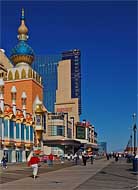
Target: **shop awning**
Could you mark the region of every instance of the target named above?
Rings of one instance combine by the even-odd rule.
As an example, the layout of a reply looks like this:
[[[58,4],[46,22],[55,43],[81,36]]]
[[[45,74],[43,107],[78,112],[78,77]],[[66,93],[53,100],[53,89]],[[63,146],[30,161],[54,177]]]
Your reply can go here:
[[[79,147],[81,145],[80,141],[75,140],[71,139],[62,139],[64,140],[60,139],[62,140],[44,140],[43,143],[44,146],[49,145],[70,145]]]

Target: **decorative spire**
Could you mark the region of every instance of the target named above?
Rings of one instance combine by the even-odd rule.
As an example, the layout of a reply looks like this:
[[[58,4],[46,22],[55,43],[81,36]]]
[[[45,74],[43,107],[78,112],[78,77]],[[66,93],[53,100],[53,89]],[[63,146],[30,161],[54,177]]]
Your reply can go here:
[[[21,20],[24,20],[24,8],[22,8],[22,13]]]
[[[18,34],[20,35],[17,36],[19,40],[21,40],[26,41],[28,39],[27,32],[28,34],[28,29],[25,24],[24,10],[22,7],[21,21],[21,24],[19,28],[18,29]]]
[[[26,27],[25,22],[24,9],[22,9],[21,14],[21,24],[19,28],[18,29],[18,35],[17,37],[19,40],[18,44],[12,49],[11,58],[11,59],[14,64],[15,65],[17,65],[20,66],[17,64],[22,63],[26,63],[30,65],[31,65],[34,59],[34,54],[33,50],[26,42],[28,38],[27,32],[28,34],[28,28]]]

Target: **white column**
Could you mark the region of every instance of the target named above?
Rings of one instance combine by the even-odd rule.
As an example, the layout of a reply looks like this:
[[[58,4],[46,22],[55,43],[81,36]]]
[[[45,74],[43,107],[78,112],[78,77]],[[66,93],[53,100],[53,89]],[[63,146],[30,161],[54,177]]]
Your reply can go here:
[[[0,150],[0,160],[2,160],[4,152],[3,150]]]
[[[16,124],[15,122],[14,129],[14,140],[16,140]]]
[[[21,97],[22,101],[22,109],[24,117],[26,118],[26,99],[27,97],[25,92],[23,92]]]
[[[4,82],[2,78],[0,78],[0,107],[3,113],[4,109]]]
[[[12,97],[12,101],[13,111],[14,115],[16,115],[16,95],[17,91],[15,86],[12,86],[11,93]]]
[[[75,128],[74,123],[74,117],[70,117],[72,125],[72,139],[74,139],[74,126]]]
[[[16,151],[14,150],[12,150],[12,161],[10,162],[15,163],[16,161]]]
[[[3,119],[2,126],[2,141],[4,138],[4,121]]]
[[[3,113],[4,111],[4,99],[2,93],[0,96],[0,107],[2,111]]]
[[[22,152],[22,162],[26,162],[26,153],[24,149]]]
[[[89,128],[85,127],[85,133],[86,131],[85,136],[86,141],[88,138],[88,129]]]

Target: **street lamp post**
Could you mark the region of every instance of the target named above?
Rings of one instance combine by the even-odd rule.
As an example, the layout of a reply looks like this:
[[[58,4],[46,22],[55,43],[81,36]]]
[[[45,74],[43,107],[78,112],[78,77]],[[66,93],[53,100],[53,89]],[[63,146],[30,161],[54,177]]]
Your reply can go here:
[[[136,150],[137,152],[136,148],[137,150],[136,143],[136,131],[137,129],[135,121],[136,117],[136,114],[135,113],[132,115],[134,124],[133,128],[134,136],[134,156],[136,156]]]
[[[130,140],[130,146],[131,156],[133,153],[133,148],[132,145],[133,147],[132,142],[132,135],[131,133]]]

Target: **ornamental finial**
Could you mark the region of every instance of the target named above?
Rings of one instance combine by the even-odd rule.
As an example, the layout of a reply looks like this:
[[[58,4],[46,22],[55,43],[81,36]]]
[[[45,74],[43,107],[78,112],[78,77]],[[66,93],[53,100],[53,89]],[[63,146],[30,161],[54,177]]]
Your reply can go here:
[[[24,8],[22,8],[21,15],[21,24],[19,28],[18,29],[18,34],[20,35],[17,36],[19,40],[27,40],[28,39],[27,32],[28,34],[28,29],[25,24],[24,10]]]
[[[21,20],[24,20],[24,8],[22,8],[22,13]]]

